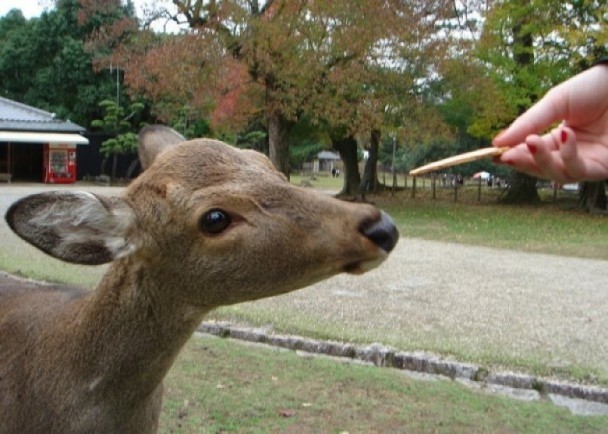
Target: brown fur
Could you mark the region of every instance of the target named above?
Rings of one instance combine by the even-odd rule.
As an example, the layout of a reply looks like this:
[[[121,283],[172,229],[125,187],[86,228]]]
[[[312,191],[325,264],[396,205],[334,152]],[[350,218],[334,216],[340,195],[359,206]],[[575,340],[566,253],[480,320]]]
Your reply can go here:
[[[23,238],[59,258],[78,262],[83,251],[87,263],[100,263],[113,258],[109,270],[93,292],[84,294],[40,288],[25,292],[3,289],[0,294],[0,432],[90,433],[155,432],[161,407],[163,378],[206,312],[218,306],[266,297],[294,290],[344,271],[361,273],[379,264],[396,243],[398,234],[387,216],[369,205],[347,203],[293,186],[260,153],[238,150],[216,141],[200,139],[169,148],[127,190],[123,199],[65,192],[44,194],[22,199],[7,211],[7,222]],[[230,227],[212,236],[201,231],[198,218],[212,208],[226,210],[233,217]]]
[[[170,147],[178,143],[184,142],[186,139],[178,132],[170,128],[159,125],[150,125],[145,127],[140,131],[139,136],[138,156],[142,167],[142,171],[150,167],[156,156],[163,152]]]

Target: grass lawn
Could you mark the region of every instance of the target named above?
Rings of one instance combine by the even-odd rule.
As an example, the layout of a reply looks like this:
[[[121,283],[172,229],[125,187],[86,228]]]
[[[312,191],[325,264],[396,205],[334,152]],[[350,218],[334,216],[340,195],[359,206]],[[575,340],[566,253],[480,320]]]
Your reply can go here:
[[[494,433],[599,433],[608,431],[608,417],[584,417],[571,415],[569,411],[547,402],[524,402],[482,392],[474,392],[459,383],[451,381],[422,381],[412,379],[398,371],[355,364],[345,364],[322,358],[300,357],[294,353],[265,348],[214,338],[197,336],[190,341],[166,379],[164,408],[159,431],[164,433],[235,432],[260,433],[383,433],[396,432],[419,433],[489,432]]]
[[[434,200],[430,179],[418,180],[416,194],[412,199],[412,180],[408,179],[408,189],[392,193],[388,191],[367,198],[389,213],[398,225],[402,236],[532,252],[608,260],[608,223],[605,215],[591,215],[577,208],[577,194],[559,191],[555,199],[552,190],[539,190],[543,202],[537,206],[510,206],[496,203],[503,191],[483,186],[479,192],[477,183],[468,184],[455,193],[453,188],[436,188]],[[315,180],[296,175],[290,180],[298,186],[304,181],[309,182],[316,188],[338,192],[342,187],[343,179],[329,176],[317,176]],[[403,189],[404,179],[399,177],[399,187]]]
[[[444,200],[412,199],[402,194],[392,198],[386,195],[375,198],[376,204],[387,211],[397,223],[403,236],[507,249],[587,258],[608,259],[608,219],[602,215],[591,215],[575,208],[576,198],[563,199],[558,202],[545,202],[538,206],[523,207],[500,205],[495,203],[459,202]]]

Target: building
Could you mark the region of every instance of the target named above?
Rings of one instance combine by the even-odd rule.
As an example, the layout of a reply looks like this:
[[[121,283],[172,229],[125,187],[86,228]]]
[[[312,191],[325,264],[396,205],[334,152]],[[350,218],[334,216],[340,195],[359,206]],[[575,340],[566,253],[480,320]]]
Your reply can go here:
[[[329,151],[322,151],[317,154],[318,166],[318,171],[324,171],[331,172],[333,169],[342,170],[343,166],[339,154]]]
[[[0,97],[0,180],[9,181],[13,180],[58,183],[75,182],[77,175],[77,145],[89,145],[89,140],[81,135],[86,129],[71,122],[57,119],[54,114],[15,101]]]

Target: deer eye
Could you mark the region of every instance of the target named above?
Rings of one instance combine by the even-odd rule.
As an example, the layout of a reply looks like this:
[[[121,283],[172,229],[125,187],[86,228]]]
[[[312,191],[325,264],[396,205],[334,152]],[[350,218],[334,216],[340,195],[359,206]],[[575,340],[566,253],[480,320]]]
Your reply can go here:
[[[213,209],[203,214],[199,221],[199,226],[202,231],[206,233],[211,235],[215,235],[220,233],[226,229],[231,223],[231,217],[224,211],[220,209]]]

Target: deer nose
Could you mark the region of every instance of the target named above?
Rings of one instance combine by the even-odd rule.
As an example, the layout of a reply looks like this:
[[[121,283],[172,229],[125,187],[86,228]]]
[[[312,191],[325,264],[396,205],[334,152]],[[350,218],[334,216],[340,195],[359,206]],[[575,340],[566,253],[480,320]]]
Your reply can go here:
[[[360,231],[364,235],[379,247],[388,253],[395,247],[399,237],[399,233],[393,221],[389,215],[383,211],[380,211],[380,219],[368,220],[363,223],[360,227]]]

